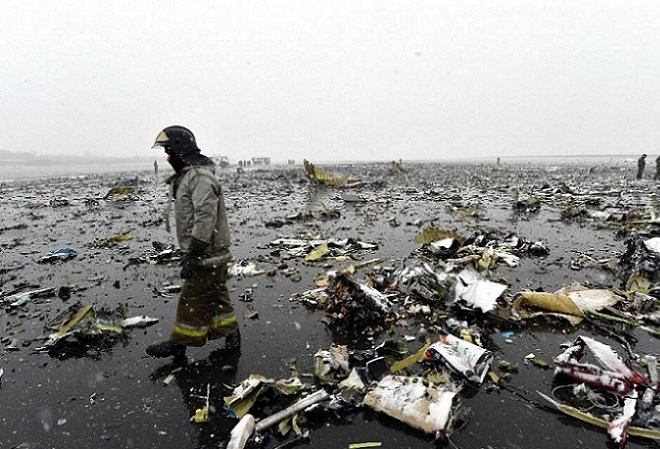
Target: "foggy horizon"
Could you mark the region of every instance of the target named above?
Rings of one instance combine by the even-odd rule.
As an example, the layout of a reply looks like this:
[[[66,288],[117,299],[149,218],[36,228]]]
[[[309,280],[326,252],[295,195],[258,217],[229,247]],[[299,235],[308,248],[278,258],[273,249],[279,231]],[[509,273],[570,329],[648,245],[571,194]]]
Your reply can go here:
[[[355,159],[324,159],[322,155],[318,158],[285,159],[271,159],[268,165],[290,165],[289,160],[300,167],[305,159],[316,164],[367,164],[372,163],[381,164],[400,160],[406,163],[453,163],[460,164],[473,162],[478,163],[496,163],[498,159],[514,163],[546,161],[555,164],[559,162],[593,163],[599,160],[605,160],[609,163],[636,163],[640,154],[628,154],[605,153],[588,155],[578,154],[516,155],[501,156],[459,155],[442,155],[425,159],[405,158],[379,159],[359,159],[359,153]],[[102,164],[115,165],[123,165],[126,170],[132,170],[130,163],[146,164],[141,169],[151,170],[152,165],[155,160],[163,167],[169,167],[166,156],[160,152],[149,155],[141,154],[114,156],[99,156],[80,154],[37,154],[26,152],[17,153],[10,150],[0,149],[0,163],[10,164],[17,168],[25,168],[31,166],[37,166],[41,163],[46,163],[50,166],[75,164],[71,168],[78,170],[85,166]],[[250,161],[253,157],[247,157],[240,159],[229,157],[229,164],[236,165],[243,161]],[[223,154],[206,153],[203,149],[202,153],[214,159],[219,165],[219,159]],[[256,163],[254,167],[264,167],[263,163]],[[257,159],[262,155],[255,155]],[[136,165],[135,169],[140,170]]]
[[[209,1],[182,6],[179,2],[43,2],[2,0],[0,55],[5,62],[0,69],[0,128],[4,137],[0,149],[45,157],[59,155],[108,158],[162,158],[161,154],[149,149],[158,131],[177,123],[192,129],[204,154],[227,156],[234,161],[265,155],[275,161],[366,161],[575,156],[637,156],[660,154],[660,63],[655,54],[660,42],[655,26],[660,18],[660,6],[654,2],[519,1],[355,2],[244,2],[226,5]]]

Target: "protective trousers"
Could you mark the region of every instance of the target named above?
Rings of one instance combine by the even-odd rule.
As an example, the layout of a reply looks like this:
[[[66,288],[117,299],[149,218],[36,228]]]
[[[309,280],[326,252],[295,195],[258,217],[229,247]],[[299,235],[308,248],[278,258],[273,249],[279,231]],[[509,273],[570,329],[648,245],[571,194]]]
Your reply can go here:
[[[176,321],[170,339],[173,342],[191,346],[203,346],[206,341],[222,337],[237,331],[238,327],[237,319],[231,302],[226,284],[227,278],[227,268],[224,264],[220,267],[210,268],[199,268],[192,278],[184,280],[178,301]]]

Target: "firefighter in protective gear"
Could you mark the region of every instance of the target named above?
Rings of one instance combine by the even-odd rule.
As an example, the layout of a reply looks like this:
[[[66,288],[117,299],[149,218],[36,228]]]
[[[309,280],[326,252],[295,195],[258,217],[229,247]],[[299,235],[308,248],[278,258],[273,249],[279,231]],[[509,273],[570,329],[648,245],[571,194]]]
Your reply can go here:
[[[180,126],[169,126],[159,133],[153,146],[164,150],[175,173],[167,181],[170,186],[170,204],[174,201],[174,207],[177,239],[182,253],[181,272],[183,283],[178,302],[174,328],[168,340],[148,346],[146,350],[147,354],[157,357],[183,357],[187,346],[202,346],[209,340],[225,337],[225,348],[232,350],[240,350],[240,336],[237,320],[226,285],[227,277],[227,263],[231,260],[229,231],[222,189],[215,175],[214,161],[201,154],[192,131]]]

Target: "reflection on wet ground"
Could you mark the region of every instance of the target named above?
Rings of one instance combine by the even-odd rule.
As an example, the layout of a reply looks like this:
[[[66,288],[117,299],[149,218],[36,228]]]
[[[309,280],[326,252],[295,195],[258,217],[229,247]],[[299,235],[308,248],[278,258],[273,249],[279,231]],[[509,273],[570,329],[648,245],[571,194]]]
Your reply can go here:
[[[145,346],[170,334],[177,296],[156,293],[157,285],[179,283],[177,262],[153,263],[154,242],[175,244],[175,237],[163,229],[166,186],[147,172],[5,183],[0,188],[3,211],[0,221],[1,296],[42,287],[76,285],[83,288],[68,295],[37,297],[13,308],[3,303],[0,322],[2,332],[0,394],[0,448],[29,447],[222,447],[236,421],[225,414],[222,397],[253,372],[275,379],[289,377],[293,361],[300,373],[313,373],[314,353],[339,340],[361,350],[387,338],[402,339],[404,335],[416,336],[405,344],[414,353],[427,335],[404,327],[374,336],[373,340],[334,335],[322,321],[323,313],[289,300],[292,295],[314,288],[313,279],[332,269],[344,268],[353,261],[306,262],[268,244],[279,237],[351,238],[379,244],[362,259],[379,258],[394,266],[411,259],[419,244],[412,240],[426,227],[450,229],[466,236],[483,229],[502,229],[545,243],[551,252],[544,257],[523,257],[518,267],[499,266],[491,277],[507,284],[511,293],[526,289],[552,292],[575,281],[597,288],[625,288],[616,274],[597,265],[575,264],[588,258],[617,260],[625,250],[623,239],[628,233],[654,226],[646,224],[658,215],[658,183],[631,180],[635,174],[624,165],[488,165],[484,164],[410,165],[404,173],[391,173],[388,164],[329,166],[324,169],[360,181],[350,190],[365,202],[346,202],[342,190],[310,183],[300,166],[247,170],[240,174],[229,168],[219,173],[225,192],[236,261],[252,260],[272,275],[229,279],[229,286],[240,317],[249,306],[259,312],[255,319],[241,319],[242,355],[227,354],[211,346],[190,351],[188,360],[176,363],[148,358],[144,353]],[[553,373],[523,361],[530,352],[549,362],[561,352],[560,345],[584,333],[620,349],[620,342],[586,323],[579,329],[542,322],[530,323],[503,337],[498,327],[483,317],[476,319],[496,360],[515,362],[520,368],[504,389],[485,383],[477,391],[463,392],[462,403],[471,410],[464,428],[452,435],[450,443],[462,448],[607,447],[605,431],[554,413],[541,404],[535,390],[549,392],[553,387]],[[35,352],[49,332],[44,324],[75,302],[114,311],[120,304],[130,316],[145,315],[161,319],[152,327],[127,329],[112,338],[77,342],[57,351]],[[313,447],[345,447],[356,441],[383,441],[383,447],[412,448],[431,446],[433,438],[366,408],[341,419],[308,422]],[[105,196],[121,177],[130,178],[139,173],[141,182],[134,193],[112,200]],[[657,338],[638,329],[631,344],[637,353],[658,354]],[[70,260],[39,264],[39,256],[62,247],[74,248],[78,254]],[[210,422],[194,423],[190,418],[204,403],[209,388]],[[632,438],[628,447],[657,447],[647,440]],[[251,302],[238,301],[245,289],[251,289]],[[131,240],[107,241],[108,237],[130,234]],[[540,208],[525,202],[529,195],[539,199]],[[274,437],[265,447],[274,447],[284,441]],[[284,275],[283,264],[299,275]]]

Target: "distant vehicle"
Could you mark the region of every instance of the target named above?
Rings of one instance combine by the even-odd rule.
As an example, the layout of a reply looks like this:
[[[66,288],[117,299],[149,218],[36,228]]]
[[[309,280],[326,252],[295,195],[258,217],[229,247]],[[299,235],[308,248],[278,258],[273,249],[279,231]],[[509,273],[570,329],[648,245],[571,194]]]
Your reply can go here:
[[[251,160],[253,165],[269,165],[271,161],[270,157],[253,157]]]
[[[216,165],[217,165],[222,168],[228,167],[230,165],[229,158],[226,156],[213,156],[212,159]]]

